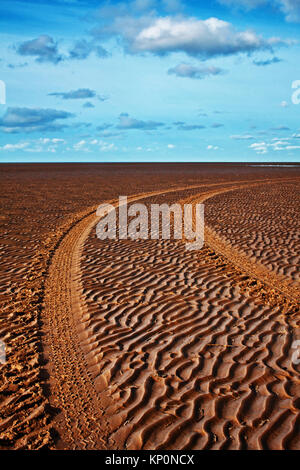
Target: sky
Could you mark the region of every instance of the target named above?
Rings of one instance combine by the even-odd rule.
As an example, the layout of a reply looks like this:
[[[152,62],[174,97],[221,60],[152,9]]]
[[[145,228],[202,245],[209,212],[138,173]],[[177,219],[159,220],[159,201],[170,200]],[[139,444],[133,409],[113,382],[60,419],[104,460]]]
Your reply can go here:
[[[300,0],[133,0],[124,2],[111,0],[1,0],[0,7],[0,162],[202,162],[300,162]]]

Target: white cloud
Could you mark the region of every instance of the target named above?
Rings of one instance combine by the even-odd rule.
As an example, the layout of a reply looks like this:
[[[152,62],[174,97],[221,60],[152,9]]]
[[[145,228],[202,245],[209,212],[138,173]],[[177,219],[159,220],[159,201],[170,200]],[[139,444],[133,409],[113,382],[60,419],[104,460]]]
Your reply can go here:
[[[73,145],[73,149],[76,151],[90,152],[99,150],[103,152],[112,151],[110,150],[115,150],[118,148],[114,145],[116,144],[106,142],[101,140],[94,139],[89,142],[88,142],[84,139],[80,141]],[[92,150],[91,148],[92,145]]]
[[[117,148],[114,143],[109,143],[102,141],[99,142],[100,148],[100,150],[103,152],[111,151],[113,150],[117,150]]]
[[[77,151],[83,150],[84,151],[88,151],[88,149],[84,146],[88,143],[84,140],[82,140],[73,145],[74,150]]]
[[[217,150],[220,148],[218,146],[208,145],[207,148],[207,150]]]
[[[264,142],[260,142],[256,143],[253,143],[248,147],[254,150],[259,154],[266,154],[268,152],[268,148],[266,143]]]
[[[175,67],[168,70],[169,75],[173,74],[179,77],[189,78],[196,79],[203,79],[208,76],[215,75],[219,75],[223,73],[223,70],[217,67],[212,66],[208,67],[202,66],[194,66],[190,64],[185,63],[181,63]]]
[[[6,144],[0,148],[1,151],[14,151],[21,150],[27,152],[32,152],[36,153],[43,152],[48,152],[55,153],[59,145],[65,145],[66,143],[65,139],[51,138],[53,139],[47,138],[40,138],[38,139],[32,140],[24,142],[24,141],[19,142],[12,144]]]
[[[265,142],[265,141],[253,143],[248,147],[255,151],[259,154],[266,154],[270,150],[277,152],[291,150],[296,150],[300,149],[300,146],[296,145],[292,145],[288,140],[289,139],[280,139],[276,138],[269,142]]]
[[[190,55],[199,56],[205,58],[218,55],[227,55],[242,52],[251,52],[260,49],[267,49],[277,41],[271,40],[267,41],[257,35],[251,31],[237,32],[230,23],[215,18],[211,18],[206,20],[198,20],[194,18],[180,19],[167,17],[155,19],[153,23],[147,27],[142,29],[135,37],[127,37],[131,50],[135,52],[141,52],[150,51],[157,54],[163,54],[174,51],[183,51]]]
[[[200,20],[194,17],[174,16],[159,17],[153,14],[136,17],[128,14],[121,15],[119,11],[109,24],[102,24],[93,31],[95,38],[104,40],[113,37],[122,38],[125,49],[132,54],[148,52],[158,55],[163,55],[173,52],[184,52],[188,55],[205,59],[216,56],[223,56],[241,53],[249,53],[259,50],[272,49],[272,47],[290,43],[277,38],[265,39],[251,30],[237,31],[231,23],[213,17],[205,20]]]
[[[6,144],[0,148],[1,151],[9,151],[22,150],[29,146],[29,144],[28,142],[24,142],[22,143],[10,144]]]

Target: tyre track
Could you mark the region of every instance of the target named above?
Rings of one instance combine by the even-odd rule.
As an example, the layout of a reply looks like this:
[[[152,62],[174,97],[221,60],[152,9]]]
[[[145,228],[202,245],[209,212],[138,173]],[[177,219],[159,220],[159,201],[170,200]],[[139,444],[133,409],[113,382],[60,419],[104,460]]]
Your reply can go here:
[[[272,435],[286,420],[288,431],[277,445],[295,445],[292,423],[295,411],[273,420],[268,429],[259,439],[257,429],[261,419],[269,419],[270,411],[264,404],[264,412],[254,416],[257,422],[249,427],[242,424],[246,411],[252,407],[259,409],[256,393],[257,379],[252,377],[254,359],[264,371],[259,377],[276,384],[283,381],[266,372],[270,368],[278,373],[283,371],[284,354],[274,363],[273,357],[274,339],[269,333],[275,327],[287,328],[286,320],[278,321],[279,313],[277,309],[256,305],[254,297],[244,295],[242,276],[231,267],[224,277],[224,259],[209,248],[205,248],[199,259],[199,253],[187,253],[182,244],[168,241],[119,242],[109,241],[97,246],[89,234],[96,221],[94,211],[82,219],[66,234],[53,256],[46,285],[45,308],[46,329],[46,350],[49,357],[49,371],[52,382],[52,404],[63,410],[56,423],[64,444],[69,448],[216,448],[244,448],[250,440],[252,448],[272,447]],[[233,190],[243,185],[236,183],[228,187],[206,191],[196,199],[202,201],[219,193]],[[131,197],[131,201],[184,190],[174,189]],[[245,332],[257,341],[256,352],[249,356]],[[284,390],[295,380],[296,371],[288,370]],[[279,348],[283,351],[286,343],[291,343],[290,333],[284,330],[284,341]],[[266,343],[267,355],[261,348],[262,335],[268,339]],[[95,255],[101,253],[101,262],[95,265]],[[295,396],[288,394],[290,408]],[[233,401],[240,411],[233,413]],[[246,366],[240,370],[244,359]],[[149,266],[154,272],[148,273]]]

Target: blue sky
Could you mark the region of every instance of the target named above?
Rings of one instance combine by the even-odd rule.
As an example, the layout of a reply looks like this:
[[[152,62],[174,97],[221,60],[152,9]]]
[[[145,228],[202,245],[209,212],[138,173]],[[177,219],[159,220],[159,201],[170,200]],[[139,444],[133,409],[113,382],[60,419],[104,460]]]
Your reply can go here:
[[[0,80],[6,84],[6,104],[0,104],[0,162],[97,161],[103,162],[132,161],[267,161],[300,162],[300,93],[295,82],[300,79],[299,61],[300,41],[300,0],[213,0],[209,1],[153,0],[112,1],[80,0],[1,0],[0,9],[1,50],[0,59]]]

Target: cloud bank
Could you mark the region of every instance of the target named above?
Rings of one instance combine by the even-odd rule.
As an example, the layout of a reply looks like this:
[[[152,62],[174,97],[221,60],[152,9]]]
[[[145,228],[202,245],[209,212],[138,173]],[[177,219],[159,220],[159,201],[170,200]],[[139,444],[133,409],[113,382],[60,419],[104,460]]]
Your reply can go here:
[[[35,58],[37,63],[44,63],[48,62],[55,64],[68,60],[86,60],[93,52],[100,58],[105,58],[109,56],[109,53],[101,45],[93,43],[95,41],[87,41],[86,39],[82,39],[75,42],[69,51],[67,56],[58,51],[58,45],[52,37],[46,34],[43,34],[36,38],[21,43],[16,49],[17,53],[22,56],[31,56]]]
[[[45,34],[38,37],[38,38],[23,42],[17,49],[18,54],[25,56],[32,56],[36,58],[37,62],[43,63],[44,62],[51,62],[56,64],[63,60],[62,55],[58,51],[57,43],[50,36]]]
[[[243,8],[247,10],[255,9],[255,8],[266,5],[270,5],[273,7],[277,7],[280,11],[284,13],[285,17],[288,22],[300,22],[300,0],[218,0],[220,4],[226,5],[230,7],[237,8]]]
[[[15,133],[24,132],[26,133],[38,131],[56,131],[67,127],[67,124],[57,122],[57,120],[65,120],[75,116],[69,112],[52,109],[30,108],[9,107],[4,115],[0,120],[0,129],[6,133]]]

